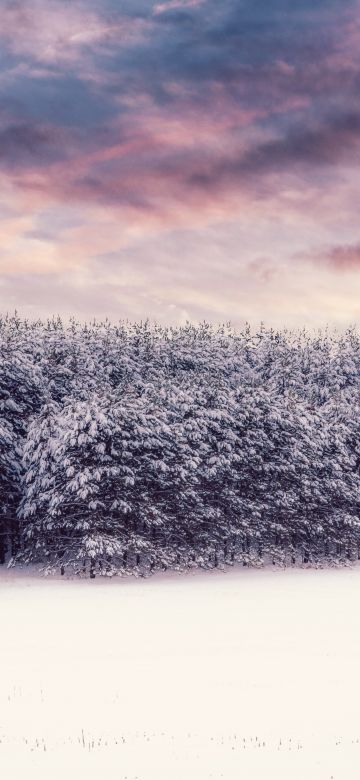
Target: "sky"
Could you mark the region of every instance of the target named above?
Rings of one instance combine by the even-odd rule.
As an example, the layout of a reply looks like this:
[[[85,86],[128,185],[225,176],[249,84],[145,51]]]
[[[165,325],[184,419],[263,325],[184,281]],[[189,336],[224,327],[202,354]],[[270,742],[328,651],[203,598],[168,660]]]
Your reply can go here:
[[[320,327],[326,324],[340,328],[360,322],[360,234],[359,224],[360,101],[360,0],[103,0],[12,0],[0,6],[0,312],[16,310],[30,318],[73,315],[79,319],[152,319],[166,324],[202,321],[265,324],[277,327]]]

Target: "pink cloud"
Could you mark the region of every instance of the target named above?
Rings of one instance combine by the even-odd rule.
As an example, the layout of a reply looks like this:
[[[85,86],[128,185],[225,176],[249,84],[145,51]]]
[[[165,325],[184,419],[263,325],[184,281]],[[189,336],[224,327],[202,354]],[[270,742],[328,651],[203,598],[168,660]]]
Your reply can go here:
[[[140,19],[131,19],[120,15],[108,21],[90,9],[84,10],[84,5],[76,0],[67,6],[64,13],[64,4],[59,0],[35,0],[30,4],[18,0],[18,2],[8,2],[1,11],[1,22],[0,37],[4,38],[13,54],[19,57],[26,56],[34,58],[35,62],[51,65],[78,61],[83,55],[82,50],[85,45],[95,46],[112,40],[135,43],[141,40],[146,22]]]
[[[266,257],[257,257],[249,263],[248,268],[250,274],[263,283],[267,283],[272,281],[278,276],[279,272],[278,268],[270,258]]]
[[[341,245],[337,245],[321,251],[312,256],[315,262],[319,261],[329,267],[329,268],[339,272],[354,271],[360,271],[360,243],[355,244]]]

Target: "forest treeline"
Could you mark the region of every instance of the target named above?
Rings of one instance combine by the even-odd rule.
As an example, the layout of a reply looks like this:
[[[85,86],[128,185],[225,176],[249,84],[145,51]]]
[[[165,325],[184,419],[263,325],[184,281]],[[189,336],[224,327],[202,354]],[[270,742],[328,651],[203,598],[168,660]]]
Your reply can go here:
[[[47,569],[90,574],[146,574],[157,569],[220,566],[238,561],[244,564],[341,562],[360,558],[360,396],[360,335],[354,327],[343,334],[276,331],[267,329],[234,331],[230,326],[213,327],[209,324],[163,327],[146,323],[95,323],[83,325],[73,321],[28,322],[15,316],[0,318],[0,562],[36,563]]]

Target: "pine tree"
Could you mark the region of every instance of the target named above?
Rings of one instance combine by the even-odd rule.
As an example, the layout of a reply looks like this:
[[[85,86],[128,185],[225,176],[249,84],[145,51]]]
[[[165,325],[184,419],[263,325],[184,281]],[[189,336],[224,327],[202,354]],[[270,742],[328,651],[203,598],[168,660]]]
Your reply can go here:
[[[20,497],[21,453],[21,449],[29,417],[39,409],[41,400],[41,386],[40,375],[34,362],[24,349],[18,348],[21,341],[21,323],[16,316],[0,321],[0,562],[4,562],[6,554],[15,554],[19,544],[19,539],[16,512]]]

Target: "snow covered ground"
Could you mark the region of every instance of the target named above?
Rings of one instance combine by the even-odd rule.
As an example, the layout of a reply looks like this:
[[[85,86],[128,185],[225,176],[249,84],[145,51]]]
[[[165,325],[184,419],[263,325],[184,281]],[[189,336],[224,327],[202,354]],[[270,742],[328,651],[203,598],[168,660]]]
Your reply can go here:
[[[318,570],[249,570],[157,576],[145,581],[135,579],[82,581],[41,578],[0,568],[0,775],[1,779],[91,780],[204,780],[208,778],[231,780],[305,780],[347,780],[360,775],[360,569]]]

